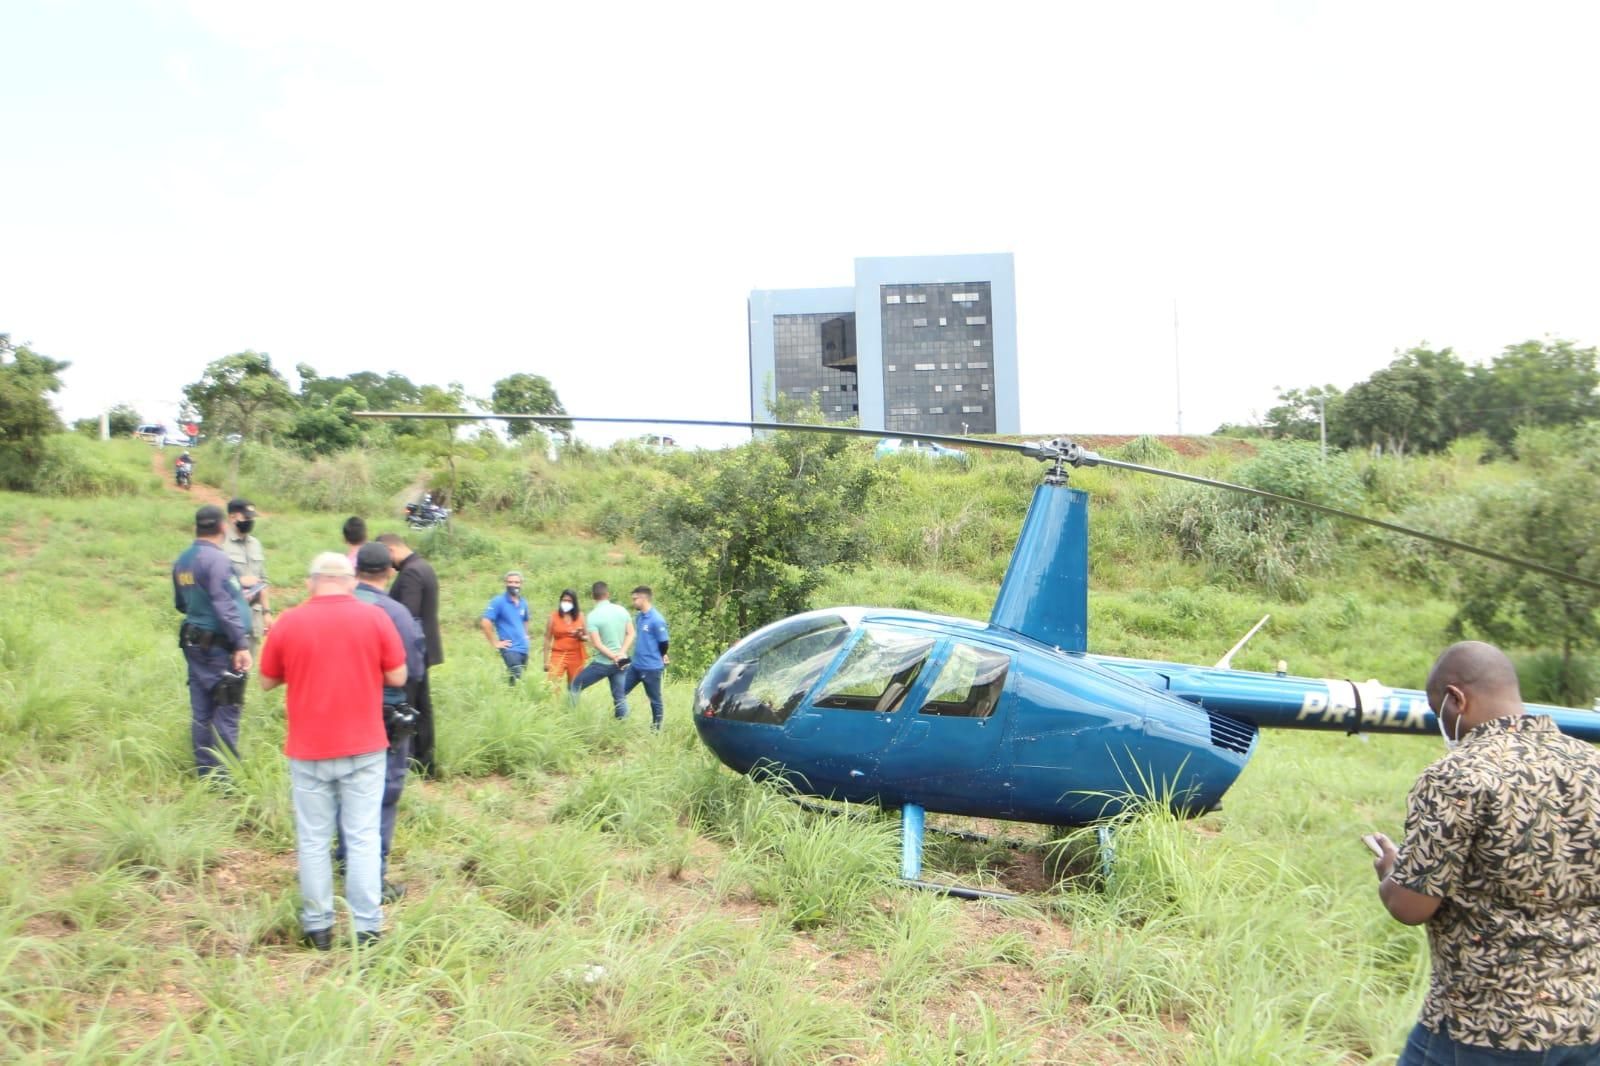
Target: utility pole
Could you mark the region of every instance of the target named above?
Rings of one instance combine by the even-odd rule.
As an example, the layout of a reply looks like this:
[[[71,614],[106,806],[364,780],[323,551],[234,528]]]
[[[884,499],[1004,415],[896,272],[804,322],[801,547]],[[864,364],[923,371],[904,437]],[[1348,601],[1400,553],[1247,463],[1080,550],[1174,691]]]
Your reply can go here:
[[[1178,303],[1174,297],[1173,329],[1174,339],[1175,400],[1176,404],[1176,432],[1180,437],[1183,433],[1181,394],[1181,367],[1179,345]]]
[[[1319,399],[1319,427],[1321,458],[1325,461],[1327,453],[1327,443],[1325,409],[1325,397]]]

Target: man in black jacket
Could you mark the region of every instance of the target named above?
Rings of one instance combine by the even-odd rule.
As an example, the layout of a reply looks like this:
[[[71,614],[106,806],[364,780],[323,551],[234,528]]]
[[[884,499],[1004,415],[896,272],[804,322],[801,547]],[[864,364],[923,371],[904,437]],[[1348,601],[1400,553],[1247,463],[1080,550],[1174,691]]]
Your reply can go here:
[[[436,778],[434,717],[427,670],[444,662],[438,615],[439,592],[437,575],[428,561],[412,551],[398,534],[386,533],[376,539],[388,549],[396,574],[388,594],[405,607],[422,626],[426,645],[425,668],[420,679],[407,679],[408,701],[418,714],[417,731],[412,741],[411,758],[425,777]]]

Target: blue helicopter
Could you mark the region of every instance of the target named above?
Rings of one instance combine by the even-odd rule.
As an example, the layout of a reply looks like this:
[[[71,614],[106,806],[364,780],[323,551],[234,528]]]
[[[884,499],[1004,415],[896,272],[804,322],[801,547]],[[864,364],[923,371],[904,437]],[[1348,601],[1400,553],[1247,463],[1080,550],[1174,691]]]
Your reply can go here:
[[[1345,733],[1431,734],[1438,726],[1424,692],[1367,681],[1234,671],[1230,663],[1254,629],[1213,667],[1121,658],[1088,652],[1088,495],[1068,485],[1067,468],[1101,465],[1178,479],[1304,507],[1596,588],[1600,583],[1497,551],[1259,489],[1104,457],[1064,439],[1030,444],[900,433],[939,444],[1011,450],[1051,464],[1034,496],[987,622],[903,610],[845,607],[817,610],[780,620],[745,636],[715,661],[696,690],[692,717],[701,740],[724,764],[741,773],[781,777],[800,794],[900,809],[903,833],[902,876],[909,882],[962,895],[1004,895],[920,881],[925,811],[1069,827],[1105,824],[1131,802],[1159,796],[1185,817],[1214,810],[1254,753],[1260,728],[1312,729]],[[1600,713],[1529,704],[1575,738],[1600,742]],[[668,419],[655,423],[884,436],[852,427]]]

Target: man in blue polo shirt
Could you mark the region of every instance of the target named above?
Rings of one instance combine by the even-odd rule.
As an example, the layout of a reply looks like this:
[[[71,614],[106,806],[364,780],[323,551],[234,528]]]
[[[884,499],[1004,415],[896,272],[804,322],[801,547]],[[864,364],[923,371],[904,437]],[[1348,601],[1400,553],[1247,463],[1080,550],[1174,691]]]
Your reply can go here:
[[[505,591],[492,599],[481,617],[480,626],[492,646],[500,652],[509,672],[509,683],[515,685],[522,676],[529,653],[529,611],[525,600],[521,597],[522,575],[517,571],[510,571],[504,577]]]
[[[666,620],[653,605],[653,593],[649,587],[640,585],[632,591],[632,601],[638,613],[634,627],[636,638],[632,659],[627,668],[623,684],[625,696],[642,682],[646,691],[652,714],[652,729],[659,731],[663,721],[663,707],[661,691],[662,674],[667,663],[670,636]]]

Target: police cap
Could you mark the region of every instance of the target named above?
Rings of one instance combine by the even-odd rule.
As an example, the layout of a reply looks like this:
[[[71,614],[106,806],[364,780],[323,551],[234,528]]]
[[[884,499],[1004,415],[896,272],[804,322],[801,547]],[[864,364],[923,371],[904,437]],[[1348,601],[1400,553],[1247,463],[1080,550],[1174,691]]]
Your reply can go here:
[[[199,508],[195,513],[195,530],[197,535],[211,535],[220,531],[225,518],[223,511],[215,505],[206,505]]]

